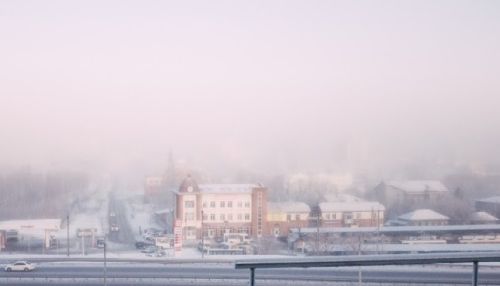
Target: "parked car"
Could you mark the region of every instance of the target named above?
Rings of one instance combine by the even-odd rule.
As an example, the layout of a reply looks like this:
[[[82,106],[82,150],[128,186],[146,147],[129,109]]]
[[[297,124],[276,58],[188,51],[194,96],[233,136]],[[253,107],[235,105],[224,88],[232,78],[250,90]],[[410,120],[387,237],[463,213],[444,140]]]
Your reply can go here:
[[[13,271],[31,271],[35,270],[35,265],[30,263],[26,261],[18,261],[11,264],[6,265],[4,269],[8,272]]]
[[[136,241],[135,243],[135,247],[138,249],[143,249],[150,246],[153,246],[153,244],[149,242],[145,241]]]
[[[143,253],[153,253],[157,251],[157,248],[154,246],[149,246],[140,251]]]
[[[147,256],[152,257],[162,257],[166,255],[166,252],[163,250],[157,250],[157,251],[150,253],[146,253]]]
[[[105,246],[105,242],[104,238],[98,238],[96,242],[96,247],[99,248],[104,248]]]

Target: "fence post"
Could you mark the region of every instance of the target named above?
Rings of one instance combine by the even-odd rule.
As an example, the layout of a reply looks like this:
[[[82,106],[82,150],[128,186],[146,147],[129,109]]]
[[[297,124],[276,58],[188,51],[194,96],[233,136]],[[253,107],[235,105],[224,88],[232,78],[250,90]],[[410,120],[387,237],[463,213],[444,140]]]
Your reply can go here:
[[[479,264],[478,266],[478,261],[473,261],[473,281],[472,285],[475,286],[479,285],[478,284],[478,270]]]
[[[255,286],[255,268],[250,268],[250,286]]]

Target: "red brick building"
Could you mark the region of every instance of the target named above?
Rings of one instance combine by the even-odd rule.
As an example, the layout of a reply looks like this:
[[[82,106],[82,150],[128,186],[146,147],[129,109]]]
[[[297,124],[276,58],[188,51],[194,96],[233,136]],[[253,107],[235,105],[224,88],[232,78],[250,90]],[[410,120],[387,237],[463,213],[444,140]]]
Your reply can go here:
[[[267,189],[261,185],[255,184],[202,184],[198,185],[194,179],[189,176],[182,182],[176,196],[176,219],[182,221],[183,237],[187,241],[200,240],[203,232],[205,237],[210,238],[222,237],[225,233],[245,233],[252,237],[260,237],[266,232],[267,198]]]
[[[324,202],[319,204],[319,208],[321,213],[321,226],[328,227],[370,227],[383,225],[384,219],[385,207],[380,203],[372,201],[341,201],[339,202]]]
[[[268,225],[267,229],[268,231],[267,235],[271,235],[277,237],[285,237],[288,235],[289,229],[294,228],[301,228],[309,226],[310,207],[306,204],[301,202],[268,202],[267,226]]]

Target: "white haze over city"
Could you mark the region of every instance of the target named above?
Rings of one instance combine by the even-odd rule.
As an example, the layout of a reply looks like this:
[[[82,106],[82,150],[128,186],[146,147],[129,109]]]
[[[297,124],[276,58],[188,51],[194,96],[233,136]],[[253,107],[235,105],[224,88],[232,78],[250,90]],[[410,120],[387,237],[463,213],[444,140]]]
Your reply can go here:
[[[178,162],[216,174],[229,174],[240,170],[276,174],[304,171],[370,173],[383,177],[411,168],[448,170],[468,166],[500,166],[500,124],[500,2],[493,1],[50,1],[0,1],[0,168],[29,166],[38,169],[73,169],[141,177],[164,172],[170,150]]]

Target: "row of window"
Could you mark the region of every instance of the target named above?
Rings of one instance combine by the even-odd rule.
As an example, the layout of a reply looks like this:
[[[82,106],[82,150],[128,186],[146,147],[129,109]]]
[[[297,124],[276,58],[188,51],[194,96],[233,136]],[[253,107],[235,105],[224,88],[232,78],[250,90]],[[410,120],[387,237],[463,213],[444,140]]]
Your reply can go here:
[[[345,219],[361,219],[362,217],[362,212],[346,212],[342,213],[324,213],[322,217],[327,220],[333,219],[332,220],[344,218]],[[381,213],[371,212],[371,219],[373,220],[377,219],[381,219]],[[383,217],[383,212],[382,215]]]
[[[362,215],[361,213],[354,213],[356,214],[348,213],[344,213],[343,215],[344,219],[361,219]],[[324,216],[325,219],[328,220],[332,219],[333,220],[337,219],[337,215],[336,213],[326,213]],[[339,220],[340,218],[340,217],[338,218]]]
[[[235,215],[231,214],[220,214],[218,218],[219,218],[220,221],[233,221],[233,219],[235,219],[239,221],[243,221],[243,217],[245,221],[250,221],[250,214],[246,213],[247,214],[239,214]],[[206,221],[215,221],[216,219],[216,214],[204,214],[202,218]],[[185,221],[191,221],[195,220],[195,214],[193,213],[185,213]]]
[[[250,214],[246,213],[248,214],[238,214],[235,216],[232,215],[234,214],[230,214],[224,215],[226,214],[220,214],[219,216],[219,220],[224,221],[231,221],[235,218],[239,221],[243,220],[243,216],[245,221],[250,221]],[[214,214],[204,214],[203,217],[204,220],[216,221],[216,215]]]
[[[219,207],[222,208],[229,207],[227,208],[232,208],[233,206],[233,201],[220,201],[219,203]],[[235,204],[238,208],[244,207],[249,208],[250,206],[250,202],[248,201],[245,202],[239,201]],[[195,202],[193,201],[185,201],[184,204],[185,208],[194,208],[195,206]],[[215,201],[211,201],[209,204],[210,208],[215,208],[217,204],[216,203]],[[208,202],[203,202],[203,208],[207,208],[208,206]]]
[[[224,208],[227,206],[228,208],[232,208],[233,206],[233,201],[221,201],[219,202],[219,206],[220,208]],[[239,201],[235,204],[238,208],[244,207],[249,208],[250,206],[250,202],[248,201],[245,202]],[[210,205],[211,208],[215,208],[216,206],[216,202],[211,200]],[[203,207],[206,208],[208,203],[207,202],[203,202]]]
[[[211,238],[216,236],[217,234],[217,232],[222,235],[222,234],[237,233],[244,234],[248,234],[250,233],[250,229],[248,228],[237,228],[239,229],[233,228],[223,228],[225,229],[217,228],[212,228],[208,227],[203,231],[203,235],[206,236],[211,237]]]
[[[295,219],[295,220],[299,220],[301,219],[299,214],[291,215],[293,214],[287,214],[287,221],[291,221]]]

